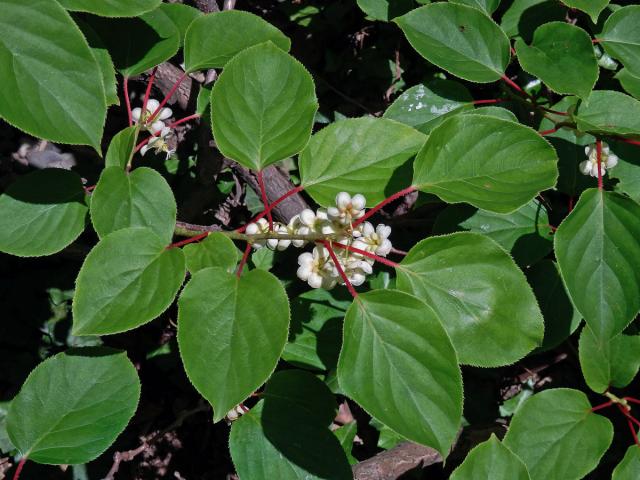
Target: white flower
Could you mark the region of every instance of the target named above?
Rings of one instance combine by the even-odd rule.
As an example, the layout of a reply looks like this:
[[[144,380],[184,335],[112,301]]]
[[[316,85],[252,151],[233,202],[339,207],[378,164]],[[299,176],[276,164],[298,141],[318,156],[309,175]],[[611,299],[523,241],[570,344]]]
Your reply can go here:
[[[354,257],[349,257],[346,264],[342,265],[345,274],[353,286],[358,286],[363,284],[366,279],[366,275],[371,274],[373,270],[370,263]]]
[[[579,169],[581,173],[594,177],[598,177],[597,154],[597,149],[596,144],[592,144],[585,147],[585,154],[587,155],[588,159],[579,164]],[[613,168],[618,164],[619,158],[614,153],[610,151],[610,147],[606,143],[602,142],[601,157],[601,165],[600,172],[601,176],[605,176],[607,169]]]
[[[151,125],[148,125],[148,121],[153,114],[158,108],[160,104],[159,100],[149,99],[146,106],[144,114],[143,115],[142,108],[137,107],[132,110],[132,117],[135,123],[142,123],[145,129],[152,133],[152,134],[162,130],[165,126],[163,121],[171,117],[173,113],[171,109],[166,107],[162,108],[155,117]]]
[[[266,243],[268,248],[272,250],[276,250],[282,251],[289,247],[292,242],[290,239],[282,239],[272,238],[268,239]],[[289,230],[285,225],[275,222],[273,224],[273,232],[280,234],[285,235],[289,234]]]
[[[264,218],[260,218],[257,222],[248,224],[245,233],[248,235],[252,235],[265,234],[269,232],[269,222]],[[256,250],[265,246],[269,240],[261,239],[259,240],[253,240],[252,243],[253,248]]]
[[[370,222],[364,222],[357,227],[358,235],[352,246],[358,249],[367,251],[376,255],[384,257],[389,254],[392,249],[392,244],[388,238],[391,233],[391,227],[381,224],[374,228]],[[354,231],[354,237],[356,236]]]
[[[229,411],[225,416],[227,423],[230,424],[241,416],[249,410],[244,406],[245,405],[239,404]]]
[[[336,207],[330,207],[327,209],[327,213],[330,220],[337,222],[343,225],[350,225],[353,220],[360,218],[365,214],[364,209],[366,205],[366,200],[364,196],[360,194],[357,194],[352,197],[346,192],[340,192],[336,197]]]
[[[301,280],[306,281],[313,288],[318,288],[331,289],[336,285],[337,281],[335,273],[335,267],[331,261],[329,252],[322,246],[317,246],[313,249],[313,253],[305,252],[298,257],[298,261],[299,267],[297,271],[297,275]]]
[[[151,137],[147,143],[141,149],[141,155],[145,155],[149,150],[155,150],[156,155],[165,152],[167,160],[174,152],[175,154],[175,149],[171,149],[167,143],[167,139],[171,134],[171,129],[168,127],[164,127],[158,135]]]

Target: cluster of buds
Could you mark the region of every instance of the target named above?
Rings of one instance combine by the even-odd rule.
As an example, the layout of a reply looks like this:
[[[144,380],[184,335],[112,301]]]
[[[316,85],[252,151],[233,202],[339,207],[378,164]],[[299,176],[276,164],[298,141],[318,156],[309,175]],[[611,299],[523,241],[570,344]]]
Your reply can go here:
[[[585,175],[589,175],[593,177],[598,177],[598,171],[597,148],[596,144],[592,144],[585,147],[585,154],[587,155],[588,159],[580,163],[579,166],[580,171]],[[605,176],[607,169],[611,169],[617,165],[619,159],[615,154],[610,151],[610,147],[602,141],[601,149],[600,176]]]
[[[145,155],[147,151],[154,150],[156,154],[165,153],[167,160],[176,150],[170,148],[168,141],[172,134],[171,129],[163,122],[173,115],[172,109],[165,107],[160,109],[157,115],[152,119],[154,113],[160,105],[159,101],[155,99],[148,99],[144,112],[140,107],[134,108],[131,113],[135,123],[139,123],[142,129],[148,131],[152,136],[146,145],[141,148],[141,154]]]
[[[347,192],[341,192],[336,197],[336,207],[320,208],[315,212],[307,208],[293,217],[287,225],[273,221],[272,231],[276,234],[274,238],[252,240],[252,245],[255,249],[266,247],[275,250],[284,250],[290,246],[301,247],[312,241],[315,245],[312,252],[303,252],[298,259],[297,276],[314,288],[330,289],[344,281],[328,250],[323,242],[326,240],[330,244],[340,244],[345,246],[336,250],[335,254],[341,269],[351,284],[355,286],[363,284],[367,275],[371,274],[374,259],[363,254],[343,247],[349,247],[377,256],[385,257],[392,251],[392,245],[389,239],[391,227],[381,224],[375,227],[369,222],[365,221],[354,227],[354,223],[365,215],[366,198],[358,193],[352,197]],[[248,235],[267,235],[270,231],[268,221],[263,218],[248,225],[246,231]],[[277,238],[280,234],[284,238]]]

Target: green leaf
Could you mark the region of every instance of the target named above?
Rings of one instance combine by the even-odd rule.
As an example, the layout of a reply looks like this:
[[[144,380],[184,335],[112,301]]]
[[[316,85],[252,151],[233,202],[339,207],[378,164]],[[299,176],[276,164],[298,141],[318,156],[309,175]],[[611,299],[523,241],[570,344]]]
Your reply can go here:
[[[178,50],[180,43],[180,32],[174,22],[162,9],[157,9],[134,18],[113,18],[87,17],[86,21],[98,35],[111,54],[116,69],[125,77],[131,77],[139,74],[171,58]]]
[[[608,144],[612,151],[618,156],[619,160],[618,164],[614,169],[610,169],[606,172],[611,178],[617,180],[614,187],[616,191],[626,194],[636,202],[640,202],[640,159],[638,156],[638,146],[620,141],[613,141],[610,139]]]
[[[599,69],[590,36],[583,29],[567,23],[553,22],[542,25],[535,31],[532,44],[528,46],[524,41],[518,40],[515,45],[518,59],[523,69],[527,72],[539,78],[550,88],[557,93],[566,94],[575,94],[582,98],[588,97],[598,77]],[[562,68],[557,67],[562,64]]]
[[[640,5],[631,5],[615,10],[607,19],[599,36],[602,45],[607,53],[611,56],[619,60],[629,72],[636,77],[640,77],[640,29],[637,28],[640,23]]]
[[[338,379],[343,392],[363,407],[368,413],[408,439],[434,448],[446,457],[460,425],[462,410],[462,381],[454,349],[439,319],[429,307],[413,296],[394,290],[374,290],[357,296],[345,316],[343,345],[338,364]]]
[[[84,201],[84,192],[81,178],[76,173],[61,169],[46,169],[30,173],[21,177],[14,183],[10,185],[0,197],[0,251],[14,255],[26,257],[50,255],[63,249],[76,239],[84,229],[88,209]]]
[[[106,348],[84,348],[68,350],[44,361],[33,370],[12,402],[8,414],[8,432],[11,440],[24,456],[35,462],[49,464],[81,464],[91,461],[105,451],[124,429],[135,412],[140,394],[140,384],[136,370],[124,352]]]
[[[2,14],[0,21],[1,36],[0,42],[0,116],[9,123],[34,136],[61,143],[90,145],[99,151],[107,107],[100,67],[81,32],[69,15],[57,2],[48,0],[1,0],[0,7]]]
[[[183,249],[185,255],[187,270],[193,274],[200,270],[210,267],[219,267],[229,272],[234,272],[239,258],[239,254],[238,250],[232,241],[224,234],[217,232],[213,232],[206,237],[203,241],[186,245]]]
[[[582,478],[597,466],[601,458],[610,445],[613,435],[613,427],[609,420],[592,412],[590,404],[585,394],[576,390],[560,388],[547,390],[530,397],[515,414],[503,443],[524,462],[528,469],[532,480],[577,480]]]
[[[522,358],[542,342],[543,334],[543,319],[533,294],[523,274],[508,254],[492,240],[485,236],[467,232],[461,232],[450,235],[426,238],[412,248],[396,269],[398,289],[411,293],[424,300],[444,320],[443,324],[452,341],[461,363],[487,367],[495,367],[512,363]]]
[[[383,117],[409,125],[424,133],[428,134],[431,130],[447,118],[467,110],[472,111],[473,107],[471,103],[473,98],[465,86],[452,80],[435,79],[425,84],[419,84],[408,89],[393,102],[384,113]]]
[[[465,80],[482,83],[494,82],[502,77],[510,59],[510,44],[505,34],[491,18],[476,8],[450,3],[439,2],[415,9],[403,16],[395,19],[412,46],[425,58],[432,63]]]
[[[154,319],[169,307],[183,282],[185,273],[184,256],[179,248],[167,249],[167,243],[148,228],[133,227],[116,231],[103,238],[91,251],[85,259],[76,281],[76,293],[73,303],[73,335],[101,335],[118,333],[133,329]]]
[[[358,463],[358,461],[352,454],[353,445],[357,432],[357,423],[355,420],[342,426],[333,431],[334,434],[338,439],[346,455],[350,465],[354,465]]]
[[[235,55],[248,48],[269,41],[285,52],[289,51],[291,42],[280,30],[261,18],[248,12],[233,10],[207,14],[194,21],[187,32],[185,40],[185,67],[188,72],[209,68],[223,68]]]
[[[450,475],[450,480],[476,480],[480,479],[503,480],[531,480],[525,464],[512,452],[500,442],[493,433],[488,440],[479,444],[470,451],[462,464]]]
[[[528,266],[546,256],[552,249],[552,229],[550,225],[547,212],[543,205],[536,200],[532,200],[521,208],[509,214],[498,214],[476,209],[467,205],[454,205],[446,207],[438,217],[434,226],[433,233],[438,234],[452,233],[458,231],[469,231],[486,235],[492,239],[511,254],[519,265]]]
[[[623,459],[615,468],[612,475],[612,480],[636,480],[640,474],[640,446],[636,445],[632,445],[627,450]]]
[[[499,5],[501,0],[452,0],[452,3],[457,3],[477,8],[481,10],[490,15],[497,9]]]
[[[162,3],[160,7],[170,20],[174,23],[180,34],[180,46],[183,46],[185,41],[187,31],[190,26],[195,20],[203,15],[201,11],[191,6],[179,3]]]
[[[489,116],[518,123],[519,121],[515,114],[506,108],[493,106],[484,106],[473,110],[470,110],[463,112],[466,115],[485,115]]]
[[[589,189],[583,193],[571,214],[562,222],[555,235],[555,250],[562,277],[574,304],[601,343],[606,341],[618,334],[629,324],[640,310],[640,298],[637,294],[640,289],[640,205],[620,194]]]
[[[412,0],[357,0],[357,3],[360,9],[368,16],[376,20],[387,21],[404,14],[411,10],[414,5]]]
[[[163,177],[155,170],[145,167],[141,167],[128,174],[120,166],[107,167],[102,173],[91,198],[90,212],[93,225],[100,238],[120,229],[131,227],[147,227],[160,237],[167,244],[171,242],[176,222],[177,206],[172,190]]]
[[[580,104],[574,116],[577,122],[578,129],[584,132],[625,135],[640,134],[640,101],[620,92],[612,91],[597,90],[592,92],[588,99]]]
[[[545,23],[553,21],[564,21],[566,18],[567,8],[561,3],[554,0],[515,0],[511,3],[505,1],[508,7],[502,16],[500,25],[504,32],[510,37],[520,37],[526,41],[530,41],[536,28]]]
[[[68,10],[73,11],[86,12],[105,17],[134,17],[155,9],[160,5],[162,0],[102,0],[98,1],[92,0],[59,0],[59,3]]]
[[[553,187],[557,178],[557,159],[554,149],[535,131],[523,125],[487,116],[464,115],[450,118],[433,130],[426,143],[415,159],[413,185],[420,191],[436,194],[445,201],[451,203],[466,202],[482,209],[498,213],[510,213],[532,200],[540,191]]]
[[[132,126],[124,129],[116,134],[109,145],[105,158],[105,167],[117,167],[124,169],[131,160],[138,136],[138,126]]]
[[[527,278],[532,287],[543,315],[545,324],[544,339],[540,347],[540,351],[548,350],[557,346],[572,334],[582,321],[582,317],[573,306],[564,286],[557,265],[551,260],[545,259],[530,268],[527,272]]]
[[[212,89],[211,106],[213,133],[218,147],[223,154],[249,168],[260,170],[271,164],[284,159],[301,151],[309,140],[315,114],[318,107],[312,78],[302,64],[269,41],[246,49],[237,55],[228,63]]]
[[[232,425],[229,441],[229,449],[238,475],[244,479],[313,480],[347,480],[353,478],[347,458],[338,440],[328,428],[329,400],[335,410],[335,402],[331,393],[318,379],[307,373],[288,370],[276,373],[268,383],[262,400]]]
[[[638,372],[640,365],[640,335],[628,335],[620,334],[609,341],[599,342],[597,338],[586,325],[581,334],[579,344],[579,355],[581,368],[587,385],[593,390],[599,393],[603,393],[611,386],[618,388],[623,388],[630,384]]]
[[[199,393],[210,402],[214,410],[214,421],[219,421],[235,406],[244,400],[269,378],[273,372],[286,343],[289,324],[289,310],[288,299],[282,286],[275,276],[262,270],[252,270],[240,278],[220,268],[206,268],[195,273],[184,289],[179,299],[178,328],[178,340],[180,352],[187,375]]]
[[[598,18],[600,14],[605,8],[609,4],[609,0],[563,0],[563,2],[566,6],[580,10],[588,14],[591,18],[594,24],[598,24]]]
[[[363,117],[362,118],[342,120],[331,124],[314,135],[299,157],[300,180],[306,191],[320,205],[334,204],[337,193],[344,191],[364,194],[369,205],[374,205],[407,185],[403,183],[405,177],[400,169],[409,160],[414,156],[423,144],[426,137],[415,129],[391,120],[377,118]]]
[[[637,99],[640,99],[640,78],[633,75],[630,72],[626,67],[618,71],[615,77],[618,80],[625,91]]]

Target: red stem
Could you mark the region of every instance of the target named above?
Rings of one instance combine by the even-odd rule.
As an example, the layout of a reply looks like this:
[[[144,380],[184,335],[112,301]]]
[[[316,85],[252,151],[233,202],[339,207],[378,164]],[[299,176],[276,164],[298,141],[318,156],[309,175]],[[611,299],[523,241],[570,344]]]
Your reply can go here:
[[[145,115],[146,111],[147,104],[149,99],[151,90],[153,85],[157,69],[157,67],[154,67],[148,82],[143,101],[142,110],[141,116]]]
[[[237,270],[236,275],[239,279],[240,278],[244,267],[248,260],[249,254],[251,250],[251,244],[247,243],[244,253]]]
[[[259,186],[261,193],[262,200],[266,214],[269,224],[269,231],[273,231],[273,220],[268,200],[264,183],[263,175],[263,171],[261,169],[257,174],[257,178]]]
[[[13,477],[13,480],[18,480],[20,476],[22,470],[27,460],[27,457],[23,457],[18,464],[16,468],[16,470]]]
[[[161,102],[148,120],[147,123],[151,124],[155,118],[175,92],[179,87],[182,82],[188,75],[185,71],[179,78]]]
[[[543,136],[554,133],[558,131],[558,128],[553,128],[551,129],[539,132],[540,135]]]
[[[629,418],[627,418],[627,421],[633,437],[634,441],[636,445],[640,446],[640,442],[637,435],[635,428],[633,425],[633,424]]]
[[[598,173],[598,190],[602,191],[603,189],[603,181],[601,168],[602,158],[602,143],[600,139],[597,139],[596,142],[597,163]]]
[[[592,44],[596,44],[601,42],[602,40],[603,39],[594,38],[596,39],[592,39]]]
[[[274,208],[289,197],[302,191],[305,188],[302,186],[298,186],[293,188],[270,204],[269,207],[259,214],[257,215],[246,224],[239,228],[235,231],[242,234],[247,228],[248,224],[253,223],[267,215],[267,212],[271,212]]]
[[[360,218],[352,224],[353,229],[359,225],[375,214],[378,211],[388,204],[399,198],[412,192],[416,190],[416,186],[410,186],[400,191],[384,200],[368,211],[364,216]]]
[[[475,105],[488,104],[493,104],[500,103],[506,101],[503,99],[487,99],[483,100],[475,100],[471,103]]]
[[[616,139],[630,144],[640,146],[640,141],[636,140],[629,139],[621,137],[616,137]]]
[[[609,401],[591,408],[591,412],[594,412],[604,408],[606,408],[612,405],[613,405],[614,402],[613,401]]]
[[[123,87],[124,91],[125,103],[127,111],[128,119],[128,123],[130,127],[133,125],[132,113],[130,100],[129,98],[128,81],[128,77],[124,77]]]
[[[537,105],[537,107],[546,112],[551,113],[557,115],[564,116],[568,116],[568,114],[567,112],[563,112],[551,109],[548,108],[543,106]]]
[[[192,114],[192,115],[185,117],[170,124],[167,128],[173,128],[181,124],[194,119],[200,118],[200,114]],[[155,132],[148,137],[137,145],[134,151],[134,153],[138,152],[144,145],[148,143],[151,139],[160,135],[161,131],[157,131],[159,132]]]
[[[504,81],[514,89],[519,92],[523,94],[528,96],[524,90],[509,78],[505,75],[502,75],[501,79]]]
[[[354,247],[336,242],[332,244],[333,246],[363,255],[364,256],[373,259],[378,262],[391,267],[397,267],[399,264],[385,258],[355,247]]]
[[[339,274],[343,280],[349,292],[354,299],[359,295],[350,282],[345,273],[336,255],[332,248],[330,243],[327,241],[321,241],[330,254],[331,258],[334,263]]]
[[[618,408],[623,414],[627,419],[627,421],[636,445],[640,446],[640,443],[638,439],[637,433],[633,424],[634,422],[638,424],[640,424],[640,422],[636,419],[630,414],[627,411],[622,405],[618,404],[617,403]]]
[[[175,243],[170,244],[167,248],[168,249],[181,247],[187,244],[191,243],[196,242],[205,238],[209,235],[210,232],[205,232]]]
[[[623,397],[624,400],[634,403],[640,404],[640,400],[637,399],[632,397]]]
[[[574,197],[572,196],[570,197],[569,198],[568,205],[568,209],[569,213],[573,210],[574,206]]]

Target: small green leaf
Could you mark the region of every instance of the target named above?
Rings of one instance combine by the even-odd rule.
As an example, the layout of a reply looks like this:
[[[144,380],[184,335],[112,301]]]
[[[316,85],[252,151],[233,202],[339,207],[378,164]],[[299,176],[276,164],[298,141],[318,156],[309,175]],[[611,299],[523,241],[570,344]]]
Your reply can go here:
[[[443,324],[452,341],[461,363],[487,367],[495,367],[512,363],[523,357],[541,343],[543,336],[543,319],[533,294],[522,272],[507,253],[489,238],[475,233],[463,232],[450,235],[426,238],[412,248],[396,269],[398,288],[417,296],[434,309],[440,318],[445,319]]]
[[[107,168],[103,171],[92,195],[90,209],[92,222],[96,231],[101,238],[115,231],[130,227],[148,227],[167,244],[171,241],[175,227],[177,210],[176,202],[171,189],[164,178],[155,170],[145,167],[141,167],[128,174],[117,166]]]
[[[612,480],[636,480],[640,474],[640,446],[634,444],[628,448],[623,459],[615,468],[612,475]]]
[[[426,143],[415,159],[413,185],[421,191],[436,194],[445,201],[451,203],[466,202],[483,209],[498,213],[510,213],[532,200],[540,191],[553,187],[557,178],[557,159],[554,149],[535,131],[523,125],[488,116],[462,115],[447,119],[431,133]]]
[[[600,14],[606,7],[609,3],[609,0],[563,0],[563,2],[566,6],[580,10],[588,14],[591,18],[594,24],[598,24],[598,18]]]
[[[355,465],[358,461],[352,454],[354,440],[357,434],[357,423],[355,420],[341,426],[332,432],[338,439],[346,455],[350,465]]]
[[[260,170],[271,164],[284,159],[301,151],[309,140],[315,114],[318,107],[312,78],[302,64],[269,41],[246,49],[237,55],[228,63],[212,89],[211,106],[213,133],[218,147],[224,155],[251,169]]]
[[[317,203],[324,205],[335,204],[335,196],[342,191],[364,194],[369,205],[374,205],[407,185],[398,183],[402,181],[399,169],[418,152],[426,137],[414,129],[392,120],[364,117],[356,119],[348,119],[333,123],[314,135],[299,157],[300,180],[306,191]]]
[[[491,18],[476,8],[452,3],[438,2],[418,8],[395,20],[413,47],[425,58],[432,63],[465,80],[482,83],[494,82],[502,77],[510,59],[510,46],[507,36]]]
[[[162,0],[102,0],[98,1],[92,0],[59,0],[59,3],[68,10],[75,11],[86,12],[105,17],[134,17],[155,9],[160,5]]]
[[[591,39],[585,30],[570,24],[559,22],[553,22],[542,25],[535,31],[532,44],[528,46],[524,41],[518,40],[515,45],[518,59],[523,69],[527,72],[538,77],[554,91],[563,94],[575,94],[582,98],[588,97],[598,77],[599,70]],[[562,68],[557,67],[562,64]]]
[[[592,132],[608,134],[629,135],[640,134],[640,101],[621,92],[597,90],[592,92],[588,99],[580,104],[574,116],[577,122],[578,129],[584,132]]]
[[[637,293],[640,289],[640,205],[620,194],[590,189],[583,193],[571,214],[562,222],[555,235],[555,250],[562,277],[572,301],[600,342],[605,342],[619,333],[630,323],[640,310],[640,298]]]
[[[281,31],[263,19],[249,12],[234,10],[228,10],[202,16],[192,23],[186,34],[185,43],[185,67],[188,72],[208,68],[223,68],[235,55],[248,48],[269,41],[285,52],[289,51],[291,42]]]
[[[109,145],[105,158],[105,167],[117,167],[124,169],[131,160],[138,136],[138,126],[130,126],[119,132],[114,136]]]
[[[49,464],[81,464],[91,461],[105,451],[124,429],[136,410],[140,394],[140,383],[135,369],[124,352],[106,348],[83,348],[68,350],[44,361],[33,370],[22,387],[20,392],[11,403],[7,420],[8,433],[12,441],[24,456],[35,462]]]
[[[408,89],[393,102],[384,113],[383,117],[409,125],[426,134],[447,118],[467,110],[472,111],[473,107],[471,103],[473,98],[465,86],[457,82],[450,80],[435,79],[425,84],[417,85]]]
[[[84,201],[84,192],[81,178],[76,173],[61,169],[45,169],[27,174],[8,187],[0,197],[0,251],[14,255],[28,257],[49,255],[60,251],[76,239],[84,229],[88,209]]]
[[[184,256],[179,248],[166,249],[167,243],[148,228],[133,227],[116,231],[103,238],[91,251],[87,256],[76,280],[76,293],[73,303],[73,335],[103,335],[123,332],[137,327],[154,319],[169,307],[183,282],[185,273]]]
[[[99,152],[107,108],[100,66],[79,29],[68,14],[57,2],[49,0],[0,0],[0,29],[2,33],[0,41],[0,116],[9,123],[34,136],[61,143],[90,145]]]
[[[619,160],[618,164],[614,169],[610,169],[606,172],[611,178],[616,180],[614,190],[626,194],[636,202],[640,202],[640,158],[638,155],[638,146],[621,141],[613,141],[611,138],[608,143],[612,151],[618,156]]]
[[[180,46],[183,46],[185,41],[187,31],[190,26],[195,20],[203,15],[202,12],[195,8],[185,4],[179,3],[162,3],[160,7],[167,16],[174,24],[180,33]]]
[[[501,0],[450,0],[454,3],[457,3],[466,5],[477,8],[481,10],[490,15],[497,9],[499,5]]]
[[[345,315],[343,345],[338,364],[339,383],[344,393],[363,407],[368,413],[408,439],[434,448],[446,457],[460,425],[462,410],[462,381],[454,349],[436,314],[420,300],[403,292],[392,290],[376,290],[358,295]]]
[[[273,372],[286,343],[289,324],[289,310],[288,299],[282,286],[275,276],[262,270],[252,270],[240,278],[220,268],[206,268],[195,273],[184,289],[179,299],[178,330],[178,341],[184,366],[190,381],[214,408],[214,421],[219,421],[235,406],[244,400],[269,378]]]
[[[360,9],[367,15],[375,20],[388,21],[396,17],[404,14],[411,10],[414,5],[412,0],[357,0],[357,3]]]
[[[500,442],[493,433],[488,440],[479,444],[470,451],[462,464],[450,475],[450,480],[476,480],[480,479],[503,480],[530,480],[530,476],[524,463],[512,452]]]
[[[615,77],[618,80],[625,91],[637,99],[640,99],[640,78],[633,75],[630,72],[626,67],[618,71]]]
[[[560,388],[547,390],[530,397],[515,414],[503,443],[524,462],[528,469],[532,480],[577,480],[582,478],[597,466],[601,458],[610,445],[613,435],[613,427],[610,421],[604,417],[591,412],[591,406],[585,394],[576,390]]]
[[[579,344],[579,353],[580,363],[585,380],[591,389],[599,393],[603,393],[611,386],[618,388],[623,388],[630,384],[638,372],[640,365],[640,335],[630,335],[620,334],[608,341],[600,342],[587,325],[581,332]]]
[[[224,234],[217,232],[213,232],[206,237],[203,241],[186,245],[183,249],[185,255],[187,268],[192,274],[209,267],[219,267],[229,272],[233,272],[239,259],[239,254],[238,250],[232,241]]]
[[[630,5],[616,10],[607,18],[599,38],[606,52],[611,56],[619,60],[630,73],[636,77],[640,77],[640,31],[637,26],[640,24],[640,5]]]

